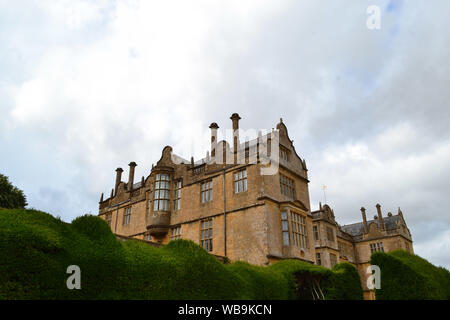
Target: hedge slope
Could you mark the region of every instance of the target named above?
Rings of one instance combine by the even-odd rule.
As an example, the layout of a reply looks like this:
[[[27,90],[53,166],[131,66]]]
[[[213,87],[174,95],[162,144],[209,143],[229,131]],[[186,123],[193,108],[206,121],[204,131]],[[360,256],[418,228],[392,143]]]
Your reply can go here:
[[[362,292],[356,270],[353,266],[340,264],[332,270],[295,260],[284,260],[267,267],[256,266],[241,262],[223,264],[192,241],[182,240],[172,241],[166,246],[157,248],[138,241],[118,241],[112,233],[106,222],[97,217],[87,215],[76,218],[71,224],[67,224],[42,211],[15,209],[0,211],[0,299],[293,299],[298,298],[298,275],[315,276],[320,278],[322,288],[327,299],[361,299]],[[68,265],[78,265],[81,270],[81,290],[68,290],[65,282],[69,276],[66,272]],[[345,292],[339,288],[345,284]]]
[[[418,256],[403,250],[397,250],[389,253],[377,252],[371,255],[371,264],[380,266],[381,275],[381,289],[375,291],[377,300],[399,300],[422,299],[450,299],[450,272],[444,268],[434,266],[426,260]]]

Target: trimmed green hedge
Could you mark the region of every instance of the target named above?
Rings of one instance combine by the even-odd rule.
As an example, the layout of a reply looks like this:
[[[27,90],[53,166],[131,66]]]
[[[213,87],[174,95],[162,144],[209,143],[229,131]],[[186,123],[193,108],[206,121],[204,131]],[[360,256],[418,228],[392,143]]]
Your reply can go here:
[[[389,253],[377,252],[371,255],[371,265],[379,265],[381,273],[381,289],[375,290],[376,300],[396,300],[425,299],[450,299],[450,272],[444,268],[434,266],[426,260],[418,256],[403,250],[397,250]]]
[[[267,267],[257,266],[242,262],[223,264],[192,241],[182,240],[171,241],[167,246],[157,248],[139,241],[119,241],[112,233],[106,222],[97,217],[89,215],[78,217],[70,225],[38,210],[0,210],[0,299],[283,299],[312,298],[299,295],[299,279],[317,279],[327,299],[361,299],[362,292],[356,270],[352,265],[339,264],[332,270],[295,260],[284,260]],[[78,265],[81,270],[81,290],[68,290],[65,282],[69,276],[66,272],[68,265]]]

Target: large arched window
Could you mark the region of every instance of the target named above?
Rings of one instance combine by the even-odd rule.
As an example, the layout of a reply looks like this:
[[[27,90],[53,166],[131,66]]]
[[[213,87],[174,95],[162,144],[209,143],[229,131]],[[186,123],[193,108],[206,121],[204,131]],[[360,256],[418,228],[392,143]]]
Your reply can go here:
[[[156,174],[154,197],[154,211],[168,211],[169,209],[168,204],[169,206],[169,194],[170,178],[168,174]]]

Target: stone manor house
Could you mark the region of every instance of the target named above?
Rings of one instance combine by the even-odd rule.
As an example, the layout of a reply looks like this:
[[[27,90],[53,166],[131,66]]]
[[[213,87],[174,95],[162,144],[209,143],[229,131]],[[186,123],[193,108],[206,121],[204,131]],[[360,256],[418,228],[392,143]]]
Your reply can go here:
[[[99,205],[99,216],[107,221],[114,233],[119,237],[133,238],[154,243],[166,244],[173,239],[188,239],[197,243],[212,254],[228,258],[232,261],[241,260],[260,265],[267,265],[281,259],[298,259],[330,268],[339,262],[346,261],[356,266],[360,274],[366,298],[373,298],[373,293],[368,290],[366,284],[366,270],[372,253],[376,251],[406,250],[413,253],[412,237],[399,207],[397,215],[389,213],[383,217],[380,205],[376,204],[376,215],[371,219],[366,218],[366,208],[361,208],[362,221],[354,224],[340,226],[336,221],[334,211],[326,204],[319,204],[319,210],[313,210],[310,205],[308,172],[305,160],[298,155],[288,134],[287,128],[281,119],[273,131],[265,135],[259,134],[258,139],[241,143],[239,137],[239,115],[235,113],[231,116],[233,132],[233,146],[224,141],[217,142],[218,124],[210,124],[211,134],[211,149],[203,159],[189,161],[172,154],[172,148],[167,146],[163,149],[161,158],[148,174],[138,182],[134,182],[135,162],[129,163],[129,177],[127,182],[122,181],[123,168],[117,168],[115,185],[109,198],[105,199],[102,193]],[[262,174],[262,169],[275,164],[278,169],[270,174]]]

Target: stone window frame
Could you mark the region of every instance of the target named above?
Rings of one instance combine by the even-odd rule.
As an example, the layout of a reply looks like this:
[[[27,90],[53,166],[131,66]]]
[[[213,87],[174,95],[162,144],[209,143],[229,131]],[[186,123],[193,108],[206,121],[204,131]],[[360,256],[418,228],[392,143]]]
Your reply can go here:
[[[380,242],[374,242],[369,244],[371,253],[372,254],[378,251],[384,252],[383,242],[382,241]]]
[[[174,181],[174,197],[173,204],[174,202],[173,211],[177,211],[180,210],[181,198],[182,180],[180,179]]]
[[[153,204],[153,211],[170,211],[169,205],[170,201],[170,174],[166,173],[157,173],[155,177],[154,185]]]
[[[280,177],[280,193],[292,199],[295,199],[295,181],[292,179],[280,173],[279,175]]]
[[[153,236],[148,232],[144,234],[144,240],[149,241],[153,241]]]
[[[202,204],[204,204],[212,201],[213,199],[213,183],[212,179],[208,179],[208,180],[201,182],[200,196],[200,200]]]
[[[290,156],[290,151],[286,148],[285,147],[280,145],[279,148],[279,153],[280,159],[285,161],[288,162],[289,162]]]
[[[290,218],[291,225],[292,239],[293,245],[299,248],[304,250],[309,249],[309,245],[307,227],[307,221],[305,216],[295,211],[290,211]]]
[[[240,193],[247,192],[248,189],[247,170],[246,168],[242,169],[241,169],[234,172],[233,175],[234,194]]]
[[[209,218],[201,220],[200,225],[200,244],[206,251],[211,252],[213,251],[213,220],[212,218]]]
[[[316,264],[320,266],[322,265],[321,254],[322,253],[318,252],[316,254]]]
[[[174,240],[181,239],[181,232],[182,226],[180,225],[176,225],[178,226],[171,227],[170,232],[170,240]]]
[[[128,206],[124,208],[123,222],[122,225],[125,226],[130,224],[132,211],[132,206]]]
[[[289,227],[288,210],[284,209],[286,210],[282,210],[280,214],[281,220],[281,226],[282,236],[283,246],[290,246],[290,236]]]
[[[326,226],[327,240],[333,242],[335,241],[335,233],[332,227],[330,226]]]
[[[319,230],[318,225],[313,225],[313,233],[314,239],[315,241],[319,241],[320,237],[319,236]]]

